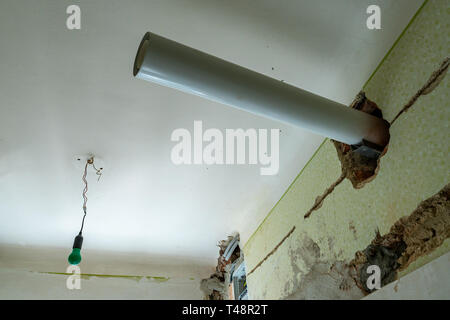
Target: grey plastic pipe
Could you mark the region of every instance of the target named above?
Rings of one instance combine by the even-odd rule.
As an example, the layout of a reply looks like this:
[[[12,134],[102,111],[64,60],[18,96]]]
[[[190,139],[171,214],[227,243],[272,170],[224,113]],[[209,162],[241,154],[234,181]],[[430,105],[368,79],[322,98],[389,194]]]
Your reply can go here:
[[[386,121],[290,85],[194,49],[152,33],[147,32],[140,43],[134,64],[133,74],[138,78],[167,86],[244,110],[251,113],[277,120],[303,128],[317,134],[351,145],[360,143],[363,139],[381,146],[387,145],[388,133],[388,125]]]

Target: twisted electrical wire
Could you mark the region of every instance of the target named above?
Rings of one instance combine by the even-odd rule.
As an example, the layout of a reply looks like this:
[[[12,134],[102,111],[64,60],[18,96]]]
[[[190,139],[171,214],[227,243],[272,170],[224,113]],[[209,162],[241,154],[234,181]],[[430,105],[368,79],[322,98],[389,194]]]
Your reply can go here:
[[[81,236],[84,225],[84,223],[87,211],[87,203],[88,197],[87,199],[88,183],[86,178],[87,176],[87,170],[89,163],[89,159],[86,163],[84,171],[82,178],[82,180],[85,185],[85,186],[82,193],[83,200],[83,210],[84,214],[83,216],[81,228],[79,233]]]
[[[104,168],[97,169],[94,164],[94,158],[92,157],[88,159],[87,159],[82,177],[82,180],[85,186],[82,193],[83,201],[83,210],[84,214],[83,216],[81,228],[79,234],[80,235],[82,234],[83,226],[84,228],[84,223],[87,212],[87,199],[88,201],[87,194],[88,189],[87,174],[87,170],[89,165],[92,165],[98,176],[98,180],[99,180],[102,174],[101,170]]]

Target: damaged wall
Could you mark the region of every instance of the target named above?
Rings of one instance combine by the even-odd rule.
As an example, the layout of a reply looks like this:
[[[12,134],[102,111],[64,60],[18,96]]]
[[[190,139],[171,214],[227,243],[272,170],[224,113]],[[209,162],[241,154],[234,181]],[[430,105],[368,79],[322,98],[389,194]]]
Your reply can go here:
[[[449,94],[449,81],[447,76],[434,91],[420,98],[412,108],[398,119],[390,130],[391,138],[388,152],[381,160],[380,169],[376,178],[361,189],[354,189],[348,179],[341,183],[314,214],[306,220],[302,217],[311,207],[315,200],[341,173],[341,168],[334,145],[326,139],[308,164],[297,177],[284,195],[244,246],[247,270],[255,270],[247,277],[250,299],[313,298],[359,298],[364,295],[358,288],[347,265],[355,256],[355,252],[365,250],[375,238],[377,229],[384,236],[400,218],[411,214],[420,203],[442,190],[450,181],[448,126],[450,121]],[[432,73],[448,55],[447,35],[450,31],[449,21],[450,4],[445,0],[427,1],[364,87],[367,97],[376,102],[382,110],[385,119],[392,120],[402,107],[428,79]],[[444,254],[450,250],[450,242],[448,238],[431,253],[414,260],[400,273],[401,277]],[[295,230],[264,262],[254,269],[280,242],[295,225]]]
[[[373,292],[366,285],[368,277],[366,270],[371,265],[376,265],[380,267],[381,271],[381,285],[383,286],[397,279],[398,272],[407,269],[410,264],[420,258],[429,254],[441,246],[450,236],[450,183],[436,194],[420,203],[418,206],[410,215],[402,217],[394,223],[389,232],[382,236],[377,232],[375,237],[371,244],[364,250],[356,252],[355,259],[350,262],[350,266],[356,270],[355,280],[359,287],[363,288],[365,292]]]
[[[204,300],[229,300],[228,289],[230,273],[230,268],[234,262],[239,261],[239,264],[243,259],[243,255],[239,246],[239,241],[240,239],[239,234],[235,233],[224,240],[219,241],[217,245],[219,249],[219,256],[217,260],[217,265],[214,272],[208,277],[201,280],[200,284],[200,288],[204,294]],[[233,243],[237,245],[233,251],[230,250],[231,254],[229,257],[225,257],[227,249],[233,247]]]

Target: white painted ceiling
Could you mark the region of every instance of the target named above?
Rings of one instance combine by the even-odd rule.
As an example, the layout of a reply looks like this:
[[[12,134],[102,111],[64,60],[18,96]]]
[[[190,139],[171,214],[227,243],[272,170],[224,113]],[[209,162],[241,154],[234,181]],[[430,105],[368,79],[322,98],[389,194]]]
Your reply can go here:
[[[90,249],[188,256],[213,262],[217,255],[216,242],[234,231],[239,231],[244,243],[251,235],[324,139],[302,130],[259,117],[207,100],[132,78],[132,66],[138,44],[146,31],[153,32],[345,104],[351,101],[419,7],[422,0],[302,0],[293,1],[253,0],[130,1],[106,0],[73,1],[35,0],[0,0],[0,243],[71,248],[73,239],[79,229],[82,216],[82,169],[75,159],[78,155],[95,154],[104,168],[104,174],[98,183],[93,170],[89,171],[88,212],[84,234],[84,250]],[[193,120],[202,120],[205,128],[280,128],[280,170],[277,176],[259,176],[259,166],[210,166],[204,165],[176,166],[170,161],[171,133],[176,128],[193,129]],[[371,31],[366,28],[366,9],[369,4],[380,4],[382,11],[382,30]],[[66,6],[79,3],[81,10],[81,31],[66,30]]]

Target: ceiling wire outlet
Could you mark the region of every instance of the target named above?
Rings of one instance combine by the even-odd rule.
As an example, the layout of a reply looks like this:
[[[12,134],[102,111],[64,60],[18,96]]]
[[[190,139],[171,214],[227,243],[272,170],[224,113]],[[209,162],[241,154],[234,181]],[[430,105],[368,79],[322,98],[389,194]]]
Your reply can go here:
[[[74,166],[77,170],[83,170],[86,163],[87,162],[93,167],[96,172],[103,172],[104,168],[106,167],[105,162],[102,158],[92,154],[83,154],[81,155],[75,155],[73,158],[72,162]],[[91,163],[90,159],[93,159]]]

